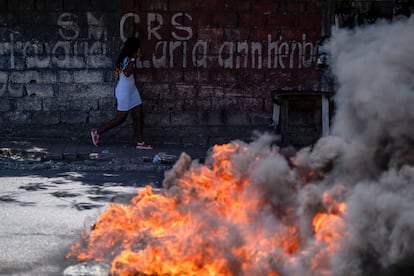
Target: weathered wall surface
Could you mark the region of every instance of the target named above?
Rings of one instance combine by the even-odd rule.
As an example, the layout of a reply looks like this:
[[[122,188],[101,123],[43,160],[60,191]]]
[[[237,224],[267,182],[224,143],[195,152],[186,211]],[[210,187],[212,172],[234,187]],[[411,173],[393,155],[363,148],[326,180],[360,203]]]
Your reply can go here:
[[[102,116],[113,115],[110,110],[114,108],[112,67],[114,52],[119,46],[119,28],[117,24],[121,14],[119,4],[115,1],[44,1],[25,0],[21,1],[0,1],[0,122],[3,133],[12,135],[75,136],[82,135],[85,128],[100,121]]]
[[[152,142],[201,143],[218,143],[237,138],[243,139],[250,138],[252,130],[270,130],[272,111],[272,90],[293,90],[314,91],[319,89],[319,73],[314,67],[316,44],[321,35],[321,8],[316,1],[222,0],[196,1],[171,0],[75,1],[30,0],[14,1],[2,0],[0,5],[0,123],[3,133],[17,135],[73,136],[86,138],[91,128],[98,126],[112,117],[115,109],[113,65],[123,40],[128,36],[137,35],[141,38],[143,58],[138,62],[137,83],[144,100],[145,124],[145,136]],[[108,133],[107,137],[115,135],[132,139],[131,125],[129,120],[124,126]]]

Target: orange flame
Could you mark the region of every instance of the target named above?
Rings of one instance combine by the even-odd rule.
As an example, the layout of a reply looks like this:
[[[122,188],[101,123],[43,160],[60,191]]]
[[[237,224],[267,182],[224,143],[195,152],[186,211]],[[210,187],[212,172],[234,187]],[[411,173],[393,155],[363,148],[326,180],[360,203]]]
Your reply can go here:
[[[311,269],[313,270],[320,269],[324,264],[323,260],[330,259],[336,252],[340,250],[340,240],[348,234],[343,231],[345,228],[343,217],[346,210],[346,204],[343,202],[339,202],[333,198],[326,191],[323,195],[323,200],[328,208],[327,212],[321,213],[317,213],[314,217],[312,222],[314,229],[316,240],[323,243],[326,249],[315,254],[311,261]]]
[[[278,275],[283,266],[289,266],[306,246],[301,240],[296,220],[283,217],[264,203],[259,190],[251,188],[252,182],[248,176],[252,167],[262,160],[262,156],[250,152],[248,147],[235,143],[213,147],[212,161],[210,166],[190,166],[189,158],[182,154],[176,165],[185,167],[185,171],[177,174],[178,178],[167,188],[158,193],[148,186],[138,193],[128,206],[113,204],[103,213],[89,233],[83,233],[81,240],[72,246],[68,256],[83,260],[111,261],[111,275],[200,275]],[[332,227],[345,211],[345,204],[337,203],[333,209],[315,216],[313,222],[316,239],[322,240],[333,247],[338,238],[335,227]],[[236,158],[242,156],[249,160],[250,167],[238,167]],[[283,210],[282,214],[293,214],[295,210]],[[273,153],[273,158],[282,158]]]

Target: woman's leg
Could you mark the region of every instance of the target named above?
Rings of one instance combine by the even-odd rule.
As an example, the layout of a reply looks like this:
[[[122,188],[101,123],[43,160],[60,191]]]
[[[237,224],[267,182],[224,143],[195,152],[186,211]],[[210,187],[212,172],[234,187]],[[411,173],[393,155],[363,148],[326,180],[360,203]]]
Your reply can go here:
[[[116,116],[110,121],[101,127],[97,130],[98,135],[100,135],[109,130],[121,124],[126,120],[128,113],[128,111],[117,111]]]
[[[142,142],[144,141],[143,136],[143,113],[142,104],[140,104],[132,109],[132,118],[133,118],[135,134],[137,139],[137,142]]]

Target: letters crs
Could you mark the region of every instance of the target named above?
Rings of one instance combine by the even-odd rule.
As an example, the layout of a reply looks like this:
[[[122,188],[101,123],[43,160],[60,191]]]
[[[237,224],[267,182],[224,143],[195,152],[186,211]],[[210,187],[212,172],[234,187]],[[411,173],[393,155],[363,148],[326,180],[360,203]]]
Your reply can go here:
[[[192,21],[192,17],[190,14],[183,12],[179,12],[174,14],[169,18],[166,16],[159,13],[149,12],[140,16],[135,13],[127,13],[123,15],[120,21],[120,30],[121,38],[124,42],[128,36],[127,33],[129,23],[130,24],[144,24],[144,28],[139,28],[146,31],[147,40],[170,40],[170,38],[166,37],[163,38],[162,28],[168,29],[171,28],[171,36],[176,40],[180,40],[182,41],[191,39],[193,35],[193,30],[191,26],[184,26],[182,22],[188,21]],[[135,32],[134,36],[143,36]]]

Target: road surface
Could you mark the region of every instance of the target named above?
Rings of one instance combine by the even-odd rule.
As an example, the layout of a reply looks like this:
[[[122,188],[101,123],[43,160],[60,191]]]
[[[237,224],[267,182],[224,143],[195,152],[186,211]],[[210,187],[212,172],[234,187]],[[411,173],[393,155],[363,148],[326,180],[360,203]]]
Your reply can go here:
[[[149,173],[119,172],[115,173],[95,172],[43,171],[0,170],[0,275],[39,276],[51,276],[62,275],[62,271],[70,264],[64,257],[70,246],[79,236],[82,229],[89,227],[111,202],[127,203],[145,185],[150,184],[155,187],[161,187],[163,173]]]

